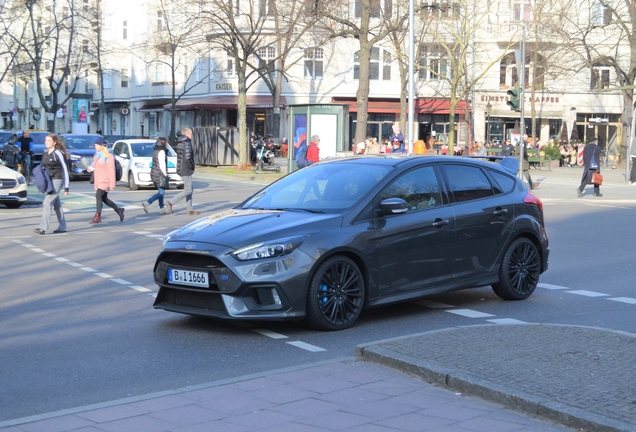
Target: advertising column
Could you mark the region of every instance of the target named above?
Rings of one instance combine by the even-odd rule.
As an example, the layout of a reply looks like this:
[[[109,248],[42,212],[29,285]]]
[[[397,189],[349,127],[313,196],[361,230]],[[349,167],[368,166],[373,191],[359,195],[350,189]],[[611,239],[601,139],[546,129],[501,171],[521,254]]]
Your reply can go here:
[[[77,99],[73,99],[72,134],[84,134],[88,133],[88,111],[89,103],[88,99],[75,98]]]

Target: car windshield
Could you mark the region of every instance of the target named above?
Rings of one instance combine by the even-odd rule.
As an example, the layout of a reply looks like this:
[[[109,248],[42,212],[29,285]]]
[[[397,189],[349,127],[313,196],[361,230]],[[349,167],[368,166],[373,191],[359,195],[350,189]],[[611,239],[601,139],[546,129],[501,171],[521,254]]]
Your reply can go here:
[[[133,157],[152,157],[154,149],[155,142],[146,142],[144,143],[135,143],[131,144],[132,151]],[[169,157],[173,157],[177,155],[172,148],[168,144],[167,148],[167,152]]]
[[[392,167],[387,166],[355,163],[338,162],[332,163],[318,164],[295,172],[283,178],[260,192],[245,202],[241,208],[248,209],[267,209],[302,210],[329,213],[339,212],[352,206],[365,196],[370,190],[388,174]]]
[[[65,137],[66,143],[66,148],[70,150],[71,149],[93,149],[96,138],[94,137],[89,137],[85,136],[81,137],[76,137],[69,136]]]

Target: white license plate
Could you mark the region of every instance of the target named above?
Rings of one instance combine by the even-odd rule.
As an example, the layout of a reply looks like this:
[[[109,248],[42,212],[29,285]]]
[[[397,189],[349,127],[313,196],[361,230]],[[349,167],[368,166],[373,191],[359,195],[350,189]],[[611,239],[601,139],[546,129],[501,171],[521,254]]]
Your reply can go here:
[[[209,288],[209,280],[207,272],[201,272],[186,270],[182,270],[168,268],[168,282],[172,284]]]

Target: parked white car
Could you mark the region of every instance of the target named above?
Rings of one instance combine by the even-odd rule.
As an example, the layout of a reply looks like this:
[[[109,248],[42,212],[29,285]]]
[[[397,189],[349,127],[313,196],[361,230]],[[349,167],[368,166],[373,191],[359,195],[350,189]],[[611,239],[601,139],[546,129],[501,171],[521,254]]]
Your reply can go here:
[[[24,204],[27,200],[27,180],[23,175],[9,168],[2,163],[0,163],[0,204],[4,204],[7,208],[18,208]]]
[[[118,140],[113,147],[112,153],[120,163],[122,167],[122,176],[121,181],[127,181],[131,190],[136,190],[140,187],[154,187],[150,174],[152,165],[152,158],[155,144],[155,140],[145,139],[126,139],[124,140]],[[175,151],[168,145],[167,149],[168,153],[168,164],[167,168],[171,187],[183,188],[183,181],[180,176],[176,173],[177,157]]]

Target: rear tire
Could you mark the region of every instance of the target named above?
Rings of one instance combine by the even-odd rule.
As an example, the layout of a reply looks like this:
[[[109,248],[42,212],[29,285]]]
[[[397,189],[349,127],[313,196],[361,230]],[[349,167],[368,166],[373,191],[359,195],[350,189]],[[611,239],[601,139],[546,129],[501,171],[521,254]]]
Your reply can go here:
[[[491,286],[496,295],[506,300],[522,300],[528,298],[534,291],[538,283],[541,270],[541,258],[535,245],[528,238],[518,238],[507,249],[503,257],[499,273],[499,281]]]
[[[365,286],[363,276],[357,265],[350,259],[344,256],[334,256],[323,262],[312,276],[307,297],[307,304],[306,321],[313,328],[323,330],[342,330],[351,326],[356,320],[360,314],[363,306],[365,294]]]

